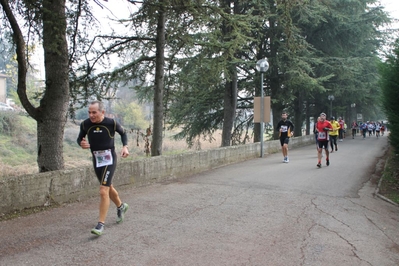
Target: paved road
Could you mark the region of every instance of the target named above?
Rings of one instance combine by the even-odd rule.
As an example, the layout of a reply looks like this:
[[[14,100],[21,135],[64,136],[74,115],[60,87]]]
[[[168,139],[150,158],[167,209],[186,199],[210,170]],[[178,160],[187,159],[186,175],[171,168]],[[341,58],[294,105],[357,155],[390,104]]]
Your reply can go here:
[[[387,138],[378,138],[347,140],[339,144],[339,151],[331,155],[331,165],[317,170],[315,146],[310,146],[290,151],[290,164],[283,164],[281,154],[275,154],[245,162],[224,167],[183,179],[139,188],[120,188],[122,199],[131,204],[125,222],[119,225],[115,224],[116,212],[113,207],[109,214],[105,234],[100,237],[91,236],[89,231],[96,224],[98,199],[94,198],[83,202],[69,204],[58,208],[0,223],[0,265],[274,265],[374,265],[378,266],[399,265],[399,209],[373,195],[377,183],[372,180],[374,170],[383,165],[378,159],[386,150]]]

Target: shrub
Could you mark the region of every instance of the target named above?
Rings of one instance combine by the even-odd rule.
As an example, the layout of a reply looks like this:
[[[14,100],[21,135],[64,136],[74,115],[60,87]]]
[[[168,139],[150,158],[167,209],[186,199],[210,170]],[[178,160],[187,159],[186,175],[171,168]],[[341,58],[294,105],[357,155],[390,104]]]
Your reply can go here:
[[[382,90],[382,106],[387,116],[389,124],[389,130],[394,134],[390,134],[389,137],[391,144],[396,152],[399,153],[399,135],[395,133],[399,131],[399,104],[398,106],[399,99],[399,38],[395,43],[393,51],[391,55],[389,55],[386,61],[380,65],[379,72],[381,76],[380,82]]]
[[[19,131],[18,130],[17,128],[20,121],[19,116],[19,115],[14,112],[8,111],[0,111],[0,134],[11,136],[15,135],[15,133]]]

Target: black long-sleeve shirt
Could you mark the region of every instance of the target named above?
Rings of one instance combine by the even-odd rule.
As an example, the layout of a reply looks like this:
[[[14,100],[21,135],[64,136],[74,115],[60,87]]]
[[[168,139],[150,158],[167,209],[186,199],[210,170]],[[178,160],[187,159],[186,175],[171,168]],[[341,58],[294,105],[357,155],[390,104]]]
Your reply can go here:
[[[295,131],[294,130],[294,126],[293,124],[290,120],[286,119],[288,120],[283,120],[279,121],[279,122],[276,128],[277,131],[280,131],[280,127],[282,130],[279,135],[280,139],[281,138],[291,137],[291,132]]]
[[[104,117],[103,121],[99,123],[92,123],[89,118],[83,121],[80,126],[80,131],[77,140],[78,146],[83,139],[87,134],[90,145],[91,151],[97,151],[110,149],[115,150],[114,141],[115,132],[119,133],[121,137],[122,143],[124,146],[127,145],[128,141],[127,135],[125,129],[117,122],[113,119]]]

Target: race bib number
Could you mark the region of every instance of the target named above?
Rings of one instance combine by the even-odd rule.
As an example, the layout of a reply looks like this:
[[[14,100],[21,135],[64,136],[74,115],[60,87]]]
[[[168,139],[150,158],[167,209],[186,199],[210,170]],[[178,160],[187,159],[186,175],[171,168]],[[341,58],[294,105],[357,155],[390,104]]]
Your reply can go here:
[[[286,126],[281,126],[281,132],[287,132],[288,131],[288,127]]]
[[[113,159],[112,154],[110,149],[106,150],[98,151],[94,151],[93,153],[96,161],[96,167],[98,168],[103,166],[112,165],[113,163]]]
[[[327,139],[327,135],[326,132],[319,132],[318,135],[318,140],[326,140]]]

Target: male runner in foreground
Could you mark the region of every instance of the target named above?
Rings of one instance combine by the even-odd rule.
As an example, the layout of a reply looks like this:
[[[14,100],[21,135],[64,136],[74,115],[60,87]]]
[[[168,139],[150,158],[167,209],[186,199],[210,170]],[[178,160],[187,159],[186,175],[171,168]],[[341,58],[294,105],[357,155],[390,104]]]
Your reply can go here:
[[[83,121],[80,126],[80,132],[77,139],[78,144],[84,149],[91,149],[94,169],[100,184],[100,197],[99,220],[97,225],[90,232],[97,235],[102,235],[104,228],[105,222],[111,199],[117,207],[117,224],[123,221],[125,212],[128,210],[128,204],[122,202],[119,197],[118,193],[112,184],[112,179],[117,163],[117,157],[115,152],[114,139],[116,131],[121,136],[123,147],[121,153],[121,158],[126,158],[129,154],[127,144],[127,137],[126,132],[120,124],[113,119],[105,117],[105,109],[103,103],[99,101],[92,101],[89,107],[89,118]],[[87,134],[88,140],[85,139]]]

